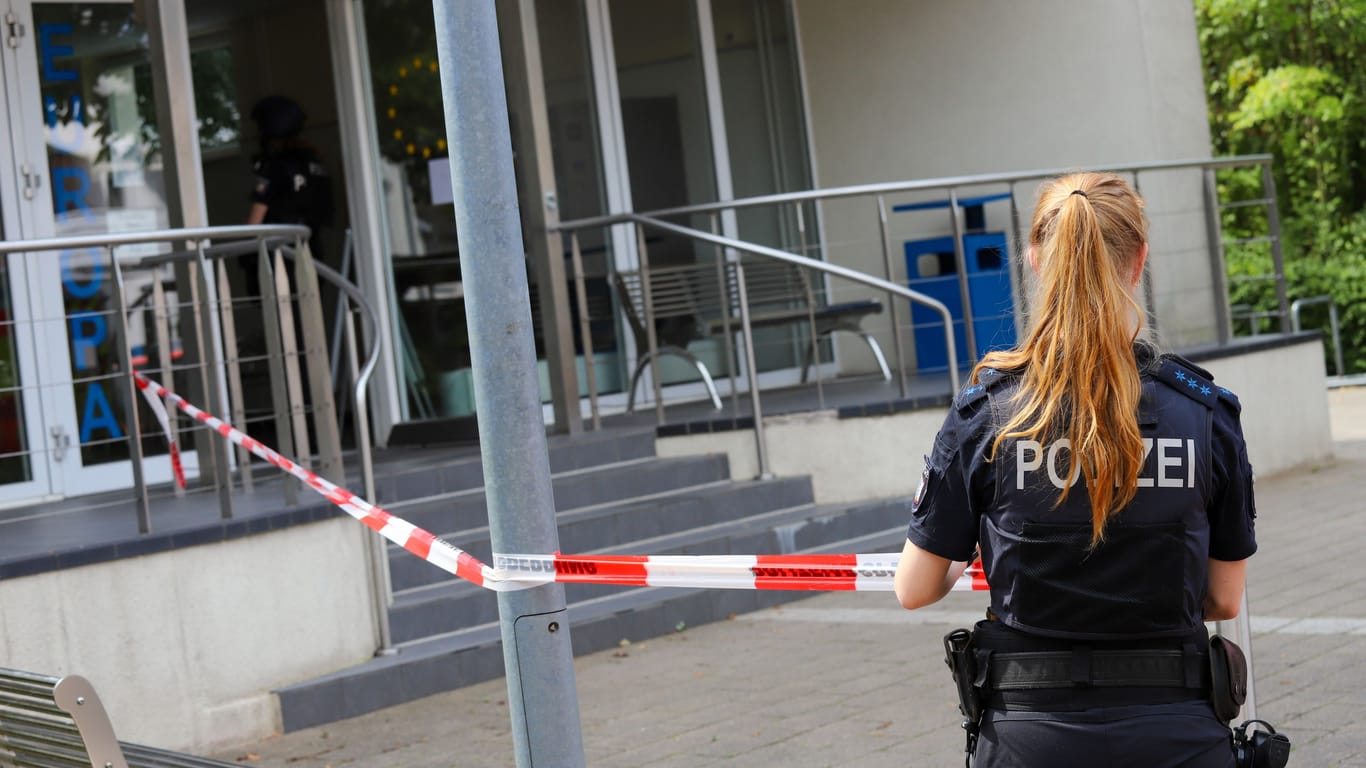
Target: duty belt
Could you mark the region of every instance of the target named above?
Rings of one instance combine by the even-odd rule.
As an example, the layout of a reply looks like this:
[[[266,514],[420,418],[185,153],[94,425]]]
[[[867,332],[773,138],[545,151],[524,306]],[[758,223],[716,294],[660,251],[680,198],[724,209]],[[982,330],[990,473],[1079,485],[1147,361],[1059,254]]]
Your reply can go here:
[[[989,652],[987,688],[993,691],[1012,691],[1085,687],[1155,687],[1201,689],[1206,687],[1208,679],[1207,663],[1205,654],[1170,650],[1091,650],[1083,645],[1068,651]]]

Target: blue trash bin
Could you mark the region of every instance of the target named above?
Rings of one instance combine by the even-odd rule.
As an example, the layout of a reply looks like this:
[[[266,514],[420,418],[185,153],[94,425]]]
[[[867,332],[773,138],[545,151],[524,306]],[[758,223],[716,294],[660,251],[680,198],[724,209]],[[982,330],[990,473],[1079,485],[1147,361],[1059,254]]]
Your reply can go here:
[[[909,287],[944,303],[953,319],[956,352],[960,366],[966,367],[990,350],[1008,348],[1016,344],[1016,335],[1009,253],[1004,232],[978,232],[963,235],[969,298],[976,345],[973,355],[967,353],[964,315],[953,241],[953,237],[937,237],[904,242],[904,251]],[[918,370],[924,372],[947,371],[948,363],[942,315],[923,305],[913,304],[911,316]],[[996,200],[1009,199],[1003,194],[962,200],[959,205],[965,209],[969,224],[983,222],[982,204]],[[895,206],[892,211],[918,210],[949,207],[948,200]]]

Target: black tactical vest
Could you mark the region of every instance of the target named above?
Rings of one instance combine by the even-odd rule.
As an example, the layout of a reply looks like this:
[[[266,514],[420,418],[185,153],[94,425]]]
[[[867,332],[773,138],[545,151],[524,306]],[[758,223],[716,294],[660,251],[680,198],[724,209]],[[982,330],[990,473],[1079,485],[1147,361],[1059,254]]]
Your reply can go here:
[[[315,151],[305,147],[287,147],[255,157],[252,163],[257,185],[253,200],[268,205],[265,223],[303,224],[315,229],[332,224],[334,216],[330,176]]]
[[[1202,625],[1202,601],[1207,589],[1210,525],[1207,512],[1213,491],[1211,464],[1213,409],[1220,397],[1233,398],[1186,362],[1166,356],[1143,363],[1139,421],[1146,455],[1133,502],[1108,521],[1103,542],[1091,549],[1091,512],[1084,481],[1068,475],[1068,445],[1065,439],[1042,442],[1019,440],[1003,442],[995,458],[996,498],[981,515],[979,536],[985,573],[991,588],[991,611],[1006,625],[1035,635],[1083,640],[1175,637],[1192,633]],[[956,404],[959,410],[985,408],[1002,424],[1018,379],[992,371],[981,374],[981,383],[967,390]],[[1064,485],[1072,486],[1065,503],[1054,506]]]

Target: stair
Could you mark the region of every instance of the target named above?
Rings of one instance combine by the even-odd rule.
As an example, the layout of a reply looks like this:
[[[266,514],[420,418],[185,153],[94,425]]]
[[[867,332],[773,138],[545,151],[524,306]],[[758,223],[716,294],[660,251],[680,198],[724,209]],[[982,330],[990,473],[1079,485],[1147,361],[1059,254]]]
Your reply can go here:
[[[814,503],[810,481],[806,477],[731,481],[725,456],[656,457],[653,429],[648,428],[551,439],[549,450],[561,550],[573,553],[626,554],[726,554],[896,551],[905,539],[905,499],[831,505]],[[389,621],[398,653],[278,690],[284,731],[292,731],[354,716],[504,675],[496,594],[454,578],[391,545],[389,562],[394,595]],[[570,584],[565,589],[575,655],[613,647],[624,639],[636,641],[809,596],[810,592],[657,588]],[[386,508],[488,562],[491,554],[478,455],[421,466],[406,462],[400,474],[382,479],[380,486]]]

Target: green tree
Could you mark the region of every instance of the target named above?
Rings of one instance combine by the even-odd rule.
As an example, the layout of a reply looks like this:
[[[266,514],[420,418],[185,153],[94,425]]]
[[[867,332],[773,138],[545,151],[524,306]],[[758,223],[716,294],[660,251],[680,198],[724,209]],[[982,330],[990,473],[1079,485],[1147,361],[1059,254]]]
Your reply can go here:
[[[1366,0],[1195,0],[1214,146],[1218,154],[1269,153],[1273,155],[1290,297],[1331,294],[1344,314],[1344,347],[1350,371],[1366,371],[1366,227]],[[1276,306],[1273,284],[1255,277],[1271,272],[1270,250],[1263,244],[1229,249],[1228,258],[1233,303],[1268,311]],[[1226,234],[1233,238],[1266,234],[1265,211],[1256,207],[1226,209],[1222,220]],[[1255,173],[1234,171],[1219,175],[1222,200],[1259,198],[1260,180]]]

